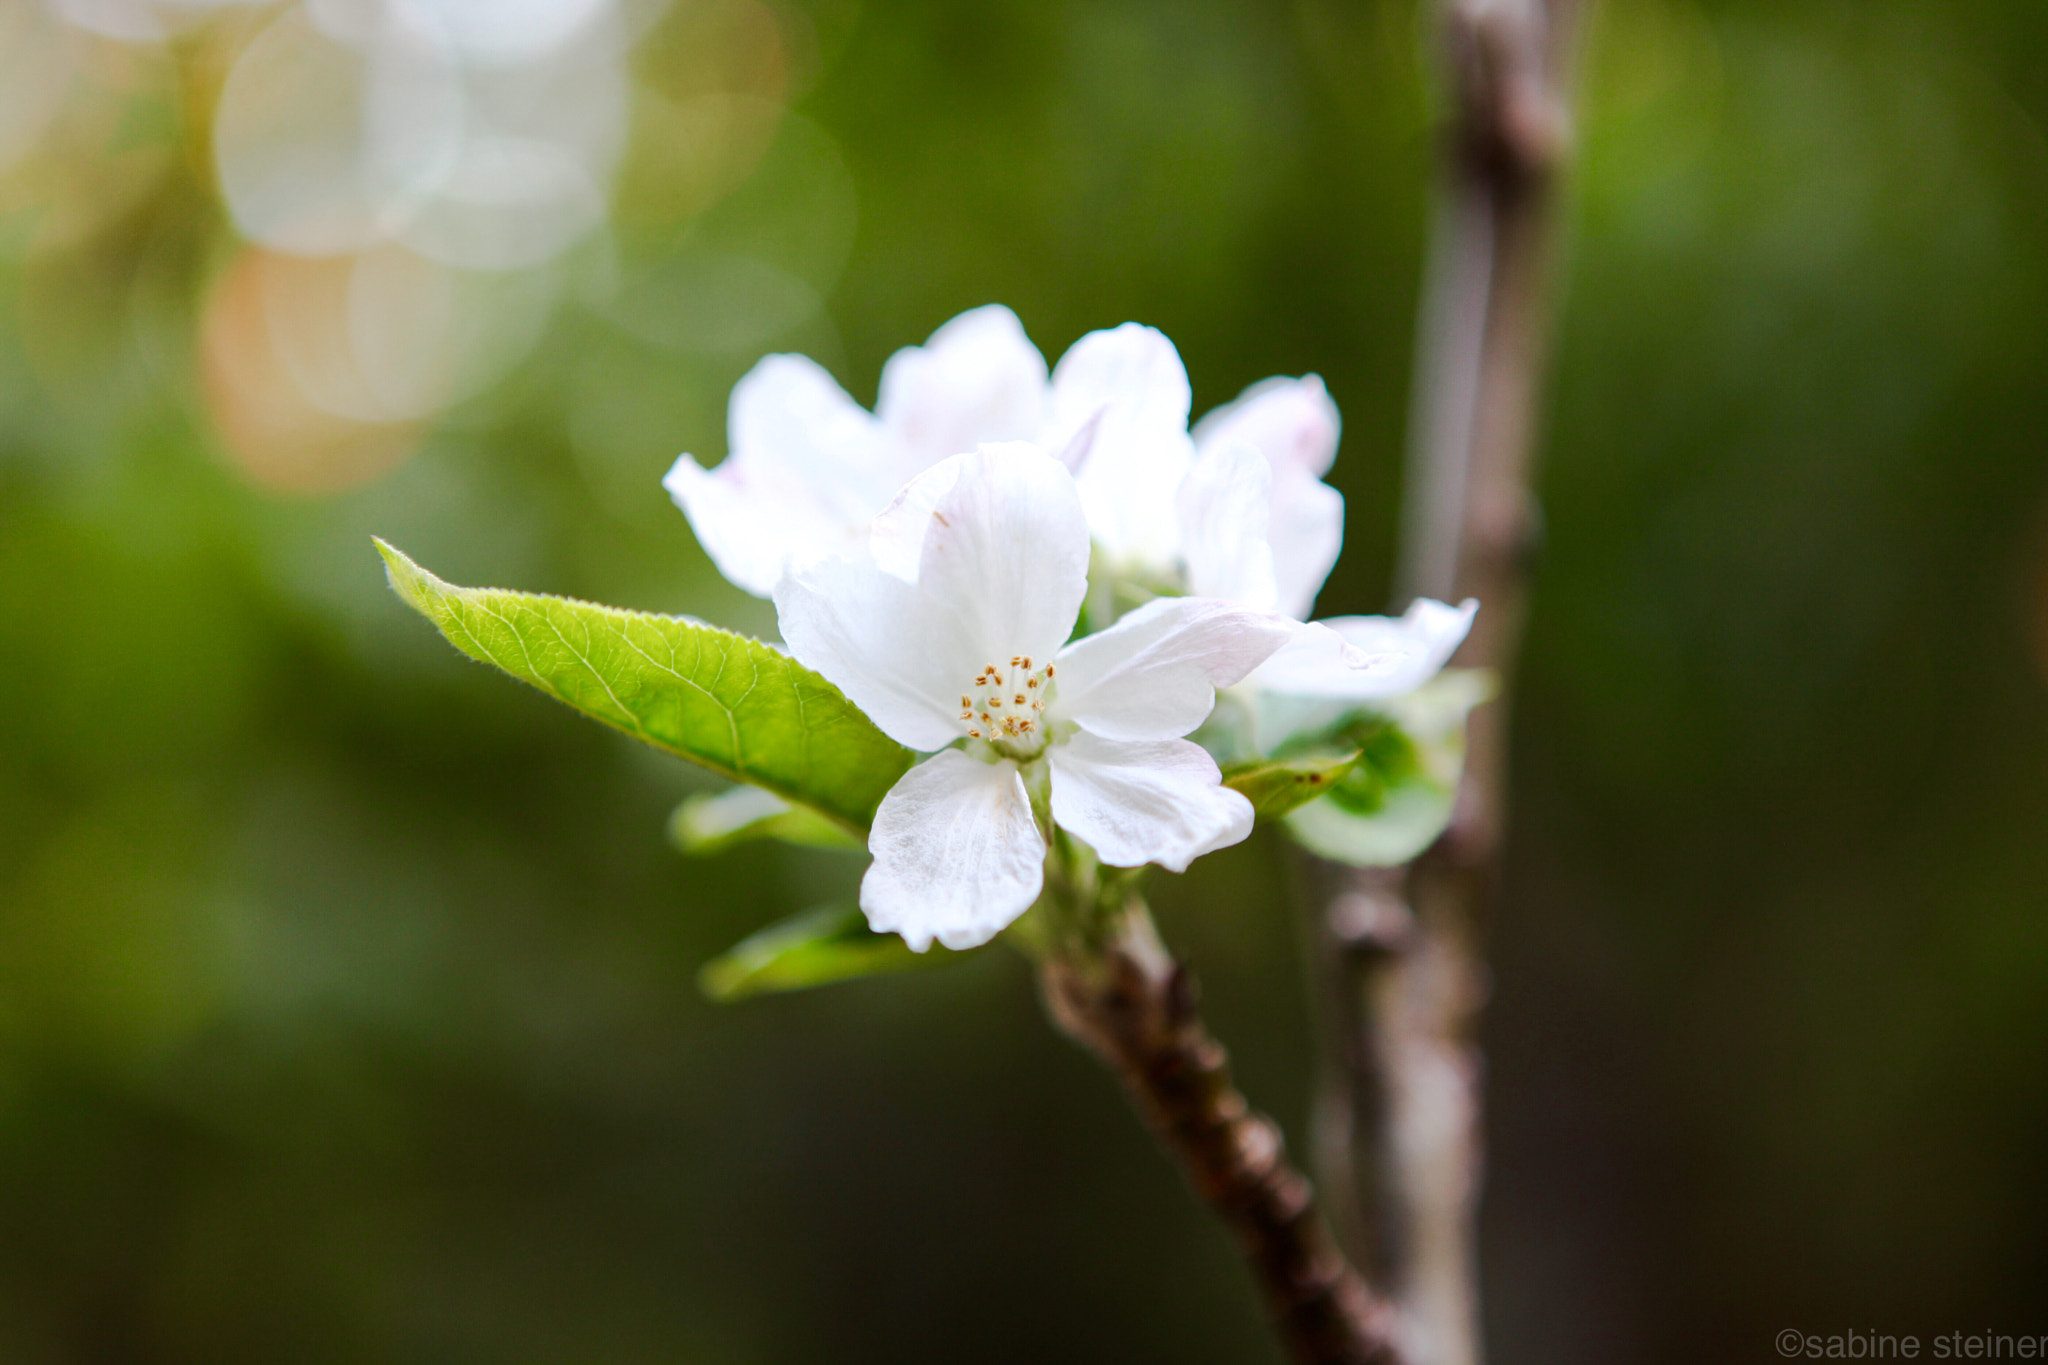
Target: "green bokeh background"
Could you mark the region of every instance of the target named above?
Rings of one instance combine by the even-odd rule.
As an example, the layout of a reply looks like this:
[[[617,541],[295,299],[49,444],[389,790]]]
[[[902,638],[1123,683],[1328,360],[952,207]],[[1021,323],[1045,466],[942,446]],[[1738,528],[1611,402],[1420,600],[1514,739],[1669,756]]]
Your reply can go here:
[[[659,133],[641,129],[611,237],[572,257],[548,332],[514,377],[447,416],[410,460],[366,488],[290,499],[252,489],[219,454],[192,339],[202,294],[233,248],[205,163],[204,105],[173,75],[135,95],[119,136],[175,164],[89,231],[46,246],[49,196],[0,200],[0,1360],[12,1362],[1275,1361],[1235,1259],[1090,1060],[1049,1033],[1018,959],[716,1008],[694,986],[702,962],[764,922],[846,892],[860,871],[848,856],[752,847],[693,864],[663,846],[664,816],[704,779],[460,658],[385,590],[373,532],[454,580],[559,592],[770,630],[768,610],[719,581],[656,483],[677,450],[722,454],[724,394],[765,350],[805,350],[868,402],[885,356],[970,305],[1006,301],[1052,357],[1085,330],[1140,318],[1179,343],[1203,410],[1269,373],[1321,372],[1343,411],[1347,549],[1323,612],[1387,607],[1433,139],[1423,20],[1409,3],[997,3],[774,9],[792,113],[751,178],[700,214],[661,208]],[[1590,28],[1541,488],[1546,532],[1519,695],[1508,893],[1491,927],[1486,1324],[1498,1365],[1771,1360],[1777,1331],[2048,1332],[2048,84],[2048,11],[2036,0],[1604,0]],[[1300,1132],[1310,1044],[1281,853],[1262,837],[1157,887],[1167,937],[1193,960],[1251,1095]],[[768,260],[824,302],[705,304],[703,251]],[[709,1],[673,10],[637,53],[651,89],[687,75]]]

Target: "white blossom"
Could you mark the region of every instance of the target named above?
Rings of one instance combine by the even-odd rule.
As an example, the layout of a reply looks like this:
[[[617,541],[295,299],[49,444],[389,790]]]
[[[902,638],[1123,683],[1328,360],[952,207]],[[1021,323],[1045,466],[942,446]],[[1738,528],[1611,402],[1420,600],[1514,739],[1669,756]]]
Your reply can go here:
[[[1334,618],[1305,625],[1245,679],[1246,688],[1282,695],[1359,703],[1384,700],[1411,692],[1436,675],[1463,641],[1480,604],[1472,598],[1455,607],[1427,598],[1418,598],[1401,617],[1361,616]]]
[[[729,456],[711,472],[684,454],[663,480],[722,574],[749,592],[769,596],[785,568],[833,555],[858,557],[871,519],[904,482],[936,462],[989,441],[1032,440],[1072,469],[1092,538],[1111,572],[1160,591],[1220,597],[1251,607],[1305,616],[1342,543],[1342,496],[1319,480],[1335,455],[1337,413],[1317,378],[1267,380],[1189,431],[1190,386],[1178,352],[1158,330],[1132,323],[1083,336],[1050,371],[1010,310],[993,304],[960,315],[937,330],[925,346],[901,349],[885,365],[874,414],[862,410],[819,365],[801,356],[768,356],[735,387],[729,411]]]
[[[708,556],[730,582],[758,596],[770,596],[786,567],[863,553],[870,522],[909,480],[941,460],[988,442],[1037,438],[1045,423],[1047,366],[1009,309],[994,304],[965,313],[938,329],[924,348],[904,348],[886,362],[874,415],[860,408],[819,364],[798,355],[769,355],[733,389],[728,414],[729,455],[711,472],[686,454],[676,459],[663,484],[687,516]]]
[[[1272,607],[1296,619],[1306,617],[1342,547],[1342,496],[1320,481],[1335,459],[1340,417],[1318,376],[1299,379],[1273,378],[1248,388],[1236,401],[1210,413],[1195,427],[1195,469],[1178,489],[1190,533],[1186,551],[1191,590]],[[1466,637],[1479,603],[1470,599],[1456,607],[1421,597],[1401,617],[1351,616],[1307,623],[1241,685],[1240,692],[1355,704],[1385,700],[1410,693],[1436,675]],[[1271,599],[1260,594],[1271,583]]]
[[[1228,449],[1247,446],[1259,450],[1270,470],[1264,535],[1270,547],[1277,610],[1305,620],[1341,549],[1344,517],[1343,496],[1321,480],[1334,463],[1341,427],[1338,411],[1318,376],[1310,375],[1298,379],[1275,377],[1251,386],[1236,400],[1207,414],[1193,430],[1198,462]]]
[[[781,629],[793,657],[837,684],[882,730],[910,748],[935,754],[900,778],[877,811],[860,903],[875,930],[899,932],[914,949],[984,943],[1030,907],[1041,890],[1048,820],[1085,842],[1110,866],[1156,863],[1177,871],[1205,852],[1243,840],[1254,816],[1245,798],[1222,785],[1215,761],[1184,737],[1209,715],[1217,687],[1236,683],[1301,627],[1229,602],[1193,597],[1159,598],[1101,632],[1068,642],[1088,587],[1089,529],[1076,481],[1062,464],[1032,444],[1008,442],[945,459],[914,479],[871,525],[868,555],[794,567],[773,592]]]

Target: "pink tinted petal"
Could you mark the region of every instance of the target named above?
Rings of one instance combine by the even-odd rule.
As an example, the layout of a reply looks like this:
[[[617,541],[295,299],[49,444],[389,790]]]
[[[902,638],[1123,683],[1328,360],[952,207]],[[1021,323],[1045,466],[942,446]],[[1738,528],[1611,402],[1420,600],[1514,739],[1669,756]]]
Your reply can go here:
[[[1276,483],[1296,475],[1319,479],[1333,465],[1341,428],[1339,413],[1318,375],[1297,378],[1273,377],[1250,386],[1236,400],[1205,415],[1193,432],[1200,448],[1230,441],[1244,441],[1259,448],[1272,464]]]

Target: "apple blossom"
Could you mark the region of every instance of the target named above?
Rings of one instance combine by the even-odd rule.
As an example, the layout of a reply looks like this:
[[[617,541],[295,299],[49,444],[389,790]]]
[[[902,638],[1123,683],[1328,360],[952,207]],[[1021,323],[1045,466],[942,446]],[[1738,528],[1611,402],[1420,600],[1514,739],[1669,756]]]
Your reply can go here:
[[[1301,629],[1297,624],[1232,603],[1196,597],[1157,598],[1103,631],[1069,642],[1088,588],[1089,530],[1076,481],[1061,462],[1028,443],[1004,443],[948,458],[916,477],[871,525],[868,556],[794,566],[773,593],[781,630],[793,657],[832,681],[891,738],[934,756],[909,770],[883,799],[873,824],[860,903],[873,929],[900,933],[913,948],[971,946],[987,941],[1030,907],[1041,891],[1050,824],[1086,842],[1106,865],[1186,868],[1195,857],[1246,838],[1254,819],[1246,798],[1221,785],[1216,762],[1185,736],[1208,717],[1216,688],[1237,682]]]
[[[1192,430],[1198,461],[1231,446],[1248,445],[1260,451],[1269,466],[1268,512],[1264,529],[1271,551],[1277,608],[1286,615],[1305,620],[1341,549],[1344,517],[1343,496],[1321,480],[1334,462],[1341,426],[1338,410],[1317,375],[1297,379],[1277,377],[1252,385],[1236,400],[1207,414]]]
[[[1131,323],[1083,336],[1050,372],[1011,311],[991,304],[960,315],[937,330],[925,346],[900,349],[884,366],[875,413],[862,410],[819,365],[799,355],[769,356],[735,386],[729,410],[730,455],[711,471],[684,454],[663,481],[722,574],[747,591],[770,596],[785,567],[832,556],[859,557],[872,519],[907,480],[938,461],[986,442],[1033,440],[1074,471],[1088,526],[1110,573],[1152,591],[1223,597],[1263,610],[1304,617],[1341,544],[1343,499],[1320,480],[1335,454],[1338,417],[1318,378],[1265,380],[1188,432],[1191,397],[1187,374],[1171,342],[1155,329]]]
[[[835,556],[856,557],[864,551],[870,521],[910,479],[937,462],[986,442],[1036,438],[1045,424],[1046,364],[1009,308],[993,304],[959,315],[937,330],[924,348],[903,348],[886,362],[874,415],[860,408],[820,365],[801,355],[769,355],[734,387],[728,413],[729,456],[709,472],[687,454],[676,459],[663,484],[687,516],[707,554],[730,582],[758,596],[770,596],[787,566]]]
[[[1304,626],[1245,679],[1247,688],[1289,696],[1321,698],[1357,703],[1382,700],[1408,693],[1434,677],[1464,640],[1479,606],[1474,598],[1455,607],[1427,598],[1418,598],[1401,617],[1358,616],[1327,619]]]

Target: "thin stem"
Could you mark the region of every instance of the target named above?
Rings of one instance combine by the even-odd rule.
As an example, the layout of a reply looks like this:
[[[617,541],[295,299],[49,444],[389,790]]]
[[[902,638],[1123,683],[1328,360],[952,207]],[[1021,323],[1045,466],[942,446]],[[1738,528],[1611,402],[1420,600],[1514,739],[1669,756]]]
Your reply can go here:
[[[1481,1060],[1474,1041],[1486,987],[1476,928],[1497,876],[1506,772],[1504,704],[1474,713],[1465,774],[1449,829],[1429,852],[1404,869],[1309,868],[1318,916],[1311,933],[1326,1057],[1316,1130],[1325,1184],[1353,1194],[1342,1222],[1353,1251],[1399,1303],[1417,1365],[1478,1365],[1481,1355],[1474,1227],[1481,1174]],[[1567,80],[1573,0],[1444,0],[1441,32],[1451,119],[1421,312],[1401,578],[1404,596],[1479,597],[1483,610],[1457,662],[1508,673],[1518,645],[1535,519],[1529,486],[1536,409],[1549,323],[1547,278],[1556,178],[1569,142]]]
[[[1095,1052],[1117,1075],[1166,1148],[1178,1158],[1198,1193],[1236,1234],[1283,1342],[1299,1365],[1401,1365],[1395,1310],[1366,1287],[1327,1229],[1308,1182],[1287,1162],[1281,1132],[1271,1120],[1251,1109],[1230,1078],[1227,1055],[1201,1023],[1188,971],[1164,951],[1141,902],[1132,902],[1099,952],[1048,955],[1041,965],[1041,985],[1049,1014],[1063,1031]]]

